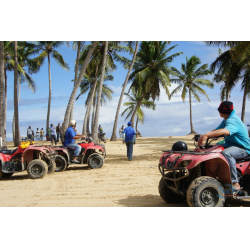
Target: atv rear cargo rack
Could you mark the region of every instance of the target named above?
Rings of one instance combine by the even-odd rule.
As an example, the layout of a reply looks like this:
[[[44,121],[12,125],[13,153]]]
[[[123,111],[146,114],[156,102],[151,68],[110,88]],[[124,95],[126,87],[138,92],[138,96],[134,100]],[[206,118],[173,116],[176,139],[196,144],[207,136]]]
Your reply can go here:
[[[200,155],[204,155],[217,153],[218,155],[218,152],[205,152],[191,151],[178,151],[166,150],[162,150],[162,152],[174,153],[183,154],[187,154]]]

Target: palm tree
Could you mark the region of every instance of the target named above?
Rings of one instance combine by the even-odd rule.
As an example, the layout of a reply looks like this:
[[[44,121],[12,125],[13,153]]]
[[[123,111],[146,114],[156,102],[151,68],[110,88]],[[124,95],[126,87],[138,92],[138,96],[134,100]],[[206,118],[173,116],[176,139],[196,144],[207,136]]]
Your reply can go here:
[[[139,106],[137,107],[137,103],[139,102],[142,92],[142,90],[137,91],[137,93],[135,89],[132,89],[132,93],[131,94],[127,93],[124,94],[128,97],[129,101],[124,103],[125,104],[123,105],[128,107],[122,112],[121,116],[125,115],[127,112],[127,115],[125,119],[125,121],[131,117],[135,110],[136,106],[137,108],[136,113],[136,118],[137,116],[136,123],[136,128],[135,126],[136,132],[138,132],[137,127],[139,122],[143,124],[144,124],[144,121],[145,115],[142,109],[142,108],[146,108],[154,110],[156,106],[154,102],[146,98],[143,98]]]
[[[93,75],[94,73],[95,77],[93,81],[93,85],[90,97],[85,115],[83,126],[83,134],[86,134],[87,121],[89,116],[90,116],[91,110],[93,103],[93,99],[97,81],[98,76],[102,67],[103,56],[104,54],[105,42],[101,41],[103,42],[98,42],[98,45],[95,50],[92,57],[90,62],[89,65],[90,70],[93,70]],[[128,46],[122,46],[121,47],[120,42],[112,42],[112,41],[108,43],[108,47],[106,64],[106,68],[105,72],[107,71],[111,72],[111,71],[116,69],[115,61],[125,64],[126,64],[128,60],[118,54],[120,52],[131,52],[131,48]],[[85,60],[86,55],[89,50],[90,45],[86,45],[83,49],[80,59],[80,63]]]
[[[64,119],[64,121],[62,129],[62,133],[64,133],[66,130],[70,116],[70,113],[72,109],[76,95],[81,83],[81,81],[85,73],[87,67],[89,63],[91,57],[94,51],[94,50],[98,43],[96,40],[95,42],[93,42],[85,58],[83,65],[82,65],[80,70],[79,75],[76,81],[74,81],[74,86],[68,103],[65,114]]]
[[[105,41],[104,51],[103,56],[101,72],[100,82],[99,87],[97,98],[96,108],[95,113],[95,117],[92,134],[93,140],[96,144],[99,141],[97,131],[98,127],[98,123],[100,107],[101,100],[102,88],[104,79],[106,64],[108,49],[108,41]]]
[[[138,89],[142,88],[142,94],[133,113],[131,118],[132,126],[133,128],[137,109],[140,105],[143,98],[149,94],[154,101],[159,98],[160,94],[160,86],[162,86],[166,92],[167,95],[170,96],[168,86],[171,86],[169,76],[172,72],[170,68],[169,69],[169,64],[173,61],[175,57],[179,56],[183,52],[176,53],[172,55],[168,56],[167,54],[173,49],[178,45],[176,45],[171,47],[167,50],[167,42],[145,42],[141,42],[139,51],[137,55],[135,64],[134,65],[134,70],[131,74],[129,78],[132,82],[130,89],[133,88]]]
[[[207,97],[208,101],[209,99],[205,91],[199,86],[206,86],[210,88],[214,88],[214,84],[208,80],[202,78],[205,76],[212,74],[212,73],[208,68],[208,64],[204,64],[198,68],[199,64],[201,64],[201,62],[199,58],[195,56],[192,56],[189,60],[187,56],[186,58],[186,64],[182,63],[181,68],[182,73],[178,71],[175,67],[171,67],[171,68],[174,73],[174,75],[178,77],[178,79],[171,79],[171,83],[172,82],[179,84],[178,87],[173,90],[170,96],[171,97],[181,91],[181,96],[184,103],[187,92],[189,92],[190,115],[190,119],[191,133],[196,133],[193,127],[192,118],[192,105],[191,94],[192,96],[192,93],[196,100],[200,102],[200,98],[198,94],[203,94]]]
[[[73,44],[73,50],[77,50],[77,55],[75,63],[75,72],[74,85],[76,84],[78,76],[79,66],[80,53],[85,43],[84,41],[74,41]],[[74,107],[74,103],[73,101],[71,112],[70,111],[70,116],[69,121],[73,119]]]
[[[230,95],[231,91],[240,78],[241,70],[237,63],[233,61],[229,51],[226,51],[222,53],[220,49],[219,50],[219,55],[213,63],[211,64],[210,69],[215,73],[216,69],[218,69],[217,72],[212,80],[218,83],[222,82],[224,83],[221,87],[221,92],[220,94],[222,102],[224,99],[228,100]]]
[[[140,41],[137,41],[132,61],[129,68],[122,90],[119,100],[116,113],[115,118],[113,129],[112,135],[110,140],[113,141],[117,141],[116,132],[117,128],[118,120],[120,109],[122,102],[125,91],[129,78],[131,71],[132,71],[135,60],[137,53],[139,42]]]
[[[0,117],[1,115],[0,124],[0,136],[2,139],[2,148],[7,148],[6,134],[4,130],[4,121],[6,124],[6,119],[7,118],[3,119],[5,111],[5,93],[4,95],[5,90],[4,71],[4,42],[2,41],[0,41]]]
[[[32,56],[38,52],[36,48],[35,50],[35,45],[30,43],[24,42],[19,42],[18,45],[18,52],[17,50],[18,56],[18,103],[19,105],[20,96],[20,92],[21,84],[25,82],[27,83],[29,88],[31,89],[33,93],[35,93],[36,87],[36,85],[30,74],[32,74],[35,67],[35,72],[37,66],[35,60],[30,58]],[[14,127],[15,121],[15,116],[13,116],[13,128],[12,126],[13,134],[13,140],[14,142],[15,134],[15,125]]]
[[[15,41],[14,44],[14,63],[15,61],[14,72],[14,107],[15,125],[15,135],[14,146],[18,146],[21,142],[20,132],[19,127],[19,121],[18,104],[18,98],[17,94],[18,82],[18,62],[17,45],[17,41]]]
[[[77,100],[82,95],[86,93],[88,93],[85,104],[85,106],[87,106],[89,102],[92,92],[93,85],[94,79],[94,75],[90,73],[93,73],[91,72],[86,72],[88,73],[84,75],[84,78],[80,86],[80,93],[76,99]],[[111,88],[107,87],[109,86],[105,84],[104,83],[102,89],[101,102],[101,106],[107,102],[107,100],[110,101],[112,100],[112,96],[113,92]],[[92,108],[92,114],[91,131],[93,131],[93,126],[95,114],[95,110],[97,99],[97,94],[99,90],[100,82],[100,73],[99,75],[94,93]],[[113,81],[113,76],[107,72],[106,71],[106,75],[104,77],[104,82],[109,81]],[[85,116],[86,121],[87,119],[86,130],[90,132],[89,126],[89,122],[91,114],[91,112],[89,112],[88,116]],[[87,68],[87,71],[89,71],[89,68]]]
[[[64,44],[64,42],[60,41],[40,41],[37,43],[37,47],[39,51],[43,51],[42,52],[35,60],[37,62],[38,68],[44,63],[46,57],[47,59],[48,57],[48,64],[49,84],[49,93],[48,104],[47,115],[46,128],[46,132],[48,135],[49,122],[50,116],[51,96],[51,81],[50,62],[50,58],[53,57],[58,64],[64,69],[68,71],[69,69],[69,67],[67,63],[66,64],[62,56],[56,49],[57,48]]]

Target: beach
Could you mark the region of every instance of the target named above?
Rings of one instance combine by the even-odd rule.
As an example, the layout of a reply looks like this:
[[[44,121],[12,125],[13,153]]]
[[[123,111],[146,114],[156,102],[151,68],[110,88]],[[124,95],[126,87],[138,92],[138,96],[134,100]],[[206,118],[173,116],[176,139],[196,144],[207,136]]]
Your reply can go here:
[[[122,143],[120,138],[115,142],[109,141],[105,144],[107,155],[104,165],[101,169],[90,169],[85,165],[70,165],[65,171],[48,174],[42,179],[31,179],[26,172],[17,173],[7,179],[0,180],[0,207],[187,207],[187,202],[172,204],[168,204],[162,200],[158,192],[158,184],[161,177],[158,168],[158,162],[163,150],[171,149],[173,143],[180,140],[187,143],[189,150],[194,149],[193,141],[191,141],[192,136],[188,136],[158,137],[143,137],[137,138],[137,142],[134,146],[133,161],[128,161],[126,155],[126,145]],[[225,206],[250,206],[250,202],[244,201],[229,201]],[[12,142],[8,142],[8,149],[14,149]],[[50,142],[39,142],[35,144],[45,144],[50,145]]]

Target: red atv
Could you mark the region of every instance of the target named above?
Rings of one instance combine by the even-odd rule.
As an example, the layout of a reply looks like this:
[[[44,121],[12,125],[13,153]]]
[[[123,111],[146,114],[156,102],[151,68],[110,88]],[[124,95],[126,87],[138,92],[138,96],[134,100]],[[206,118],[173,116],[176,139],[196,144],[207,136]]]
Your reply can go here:
[[[47,173],[51,173],[55,171],[56,167],[54,160],[57,153],[54,149],[48,146],[37,146],[31,145],[26,148],[22,149],[20,145],[16,149],[12,150],[0,150],[0,179],[9,177],[15,173],[20,172],[27,170],[29,176],[34,179],[40,178],[44,177]]]
[[[227,161],[221,153],[225,149],[219,144],[212,146],[210,143],[219,138],[208,138],[204,146],[199,148],[196,144],[199,139],[199,135],[195,135],[194,143],[196,147],[195,151],[181,150],[164,150],[160,159],[159,170],[162,176],[158,187],[161,198],[168,203],[175,203],[187,201],[189,206],[194,207],[223,207],[226,198],[241,199],[245,199],[250,198],[250,155],[246,158],[236,161],[239,183],[243,190],[235,191],[232,186],[230,170]],[[173,145],[173,149],[175,144],[185,142],[178,142]]]
[[[105,146],[100,144],[94,144],[92,139],[93,138],[89,137],[86,139],[88,143],[84,142],[78,143],[81,147],[82,148],[80,153],[78,157],[77,155],[77,160],[81,165],[86,164],[92,169],[100,168],[103,166],[105,157],[106,157],[106,153]],[[71,161],[73,157],[74,151],[71,149],[67,147],[61,146],[54,146],[54,148],[58,154],[55,159],[56,166],[56,170],[54,171],[59,172],[64,170],[71,164],[77,164],[75,163],[71,163]]]

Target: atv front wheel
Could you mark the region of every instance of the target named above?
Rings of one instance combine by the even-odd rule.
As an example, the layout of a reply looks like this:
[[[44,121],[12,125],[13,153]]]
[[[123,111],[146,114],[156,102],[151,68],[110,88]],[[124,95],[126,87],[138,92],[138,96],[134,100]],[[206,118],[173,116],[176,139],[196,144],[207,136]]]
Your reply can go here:
[[[189,206],[192,207],[223,207],[225,200],[224,195],[224,191],[223,187],[220,182],[215,179],[211,177],[207,177],[202,176],[192,181],[188,189],[187,194],[187,201]]]
[[[161,197],[166,203],[180,203],[185,201],[185,197],[182,196],[177,194],[170,189],[169,190],[168,185],[171,186],[175,183],[174,182],[170,180],[167,180],[162,177],[159,183],[158,189]],[[164,177],[173,178],[173,174],[172,172],[168,172]],[[167,181],[167,184],[166,183]]]
[[[42,160],[37,160],[37,159],[30,162],[27,168],[27,171],[30,177],[34,179],[41,178],[42,178],[46,175],[48,171],[48,167],[47,163]]]
[[[101,168],[103,165],[104,161],[102,156],[98,154],[93,154],[89,156],[87,162],[88,166],[93,169]]]
[[[56,172],[64,171],[67,167],[67,166],[65,158],[59,155],[57,155],[55,159],[56,167],[55,173]]]

